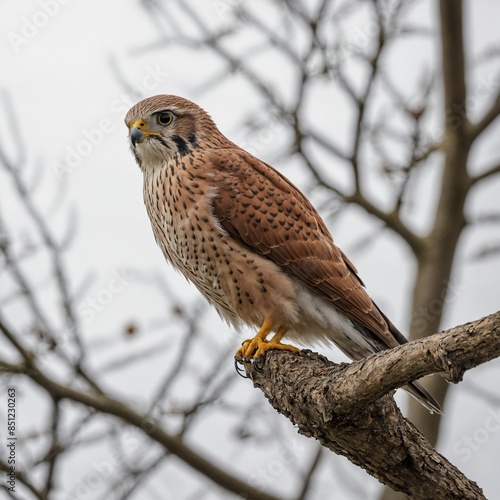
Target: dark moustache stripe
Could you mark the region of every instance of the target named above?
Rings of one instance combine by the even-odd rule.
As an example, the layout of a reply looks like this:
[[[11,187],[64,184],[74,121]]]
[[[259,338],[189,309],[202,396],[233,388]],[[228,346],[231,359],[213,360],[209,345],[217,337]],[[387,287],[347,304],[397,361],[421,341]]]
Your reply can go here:
[[[165,148],[170,149],[168,143],[160,136],[150,136],[154,139],[160,142]]]
[[[173,141],[176,143],[180,156],[184,156],[189,153],[189,149],[186,141],[181,137],[177,135],[176,135],[172,137]]]

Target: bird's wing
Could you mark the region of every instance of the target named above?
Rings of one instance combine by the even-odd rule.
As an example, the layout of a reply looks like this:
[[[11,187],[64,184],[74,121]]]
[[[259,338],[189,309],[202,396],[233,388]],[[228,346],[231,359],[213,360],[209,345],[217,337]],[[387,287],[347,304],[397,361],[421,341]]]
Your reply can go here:
[[[327,300],[359,326],[364,327],[375,335],[388,347],[395,347],[406,340],[385,317],[371,299],[357,274],[354,266],[335,244],[324,222],[307,198],[290,182],[272,167],[240,149],[208,151],[202,159],[210,166],[210,179],[218,191],[213,200],[213,211],[223,229],[233,238],[251,250],[273,261],[289,275],[298,278],[315,293]]]

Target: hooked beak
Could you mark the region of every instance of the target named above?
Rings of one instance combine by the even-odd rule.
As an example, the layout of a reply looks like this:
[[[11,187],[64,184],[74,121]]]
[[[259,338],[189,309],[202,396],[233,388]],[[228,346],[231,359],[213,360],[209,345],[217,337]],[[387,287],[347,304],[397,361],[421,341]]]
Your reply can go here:
[[[145,121],[143,119],[139,119],[130,125],[130,139],[133,147],[135,148],[138,143],[140,143],[149,136],[158,136],[161,134],[158,132],[152,132],[147,130]]]
[[[145,136],[144,132],[140,129],[134,126],[130,129],[130,139],[133,147],[135,148],[137,143],[139,143],[143,141],[145,137]]]

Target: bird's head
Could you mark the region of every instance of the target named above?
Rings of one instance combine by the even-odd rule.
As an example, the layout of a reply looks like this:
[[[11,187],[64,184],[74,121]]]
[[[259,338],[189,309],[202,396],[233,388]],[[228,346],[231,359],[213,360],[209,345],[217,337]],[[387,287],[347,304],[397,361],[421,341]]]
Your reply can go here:
[[[136,159],[142,169],[157,166],[162,166],[177,154],[184,157],[202,144],[207,144],[211,137],[219,136],[225,139],[207,113],[194,103],[184,98],[172,95],[158,95],[143,100],[132,107],[126,115],[125,122],[129,129],[130,145]]]

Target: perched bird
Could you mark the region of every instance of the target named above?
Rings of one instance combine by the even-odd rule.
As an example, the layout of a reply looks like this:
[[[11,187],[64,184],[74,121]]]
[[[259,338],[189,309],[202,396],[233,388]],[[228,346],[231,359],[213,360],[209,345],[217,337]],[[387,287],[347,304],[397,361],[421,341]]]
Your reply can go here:
[[[294,185],[275,169],[239,147],[224,136],[207,113],[191,101],[174,95],[159,95],[142,100],[129,110],[125,119],[129,132],[131,149],[144,177],[143,195],[155,238],[168,261],[193,283],[224,319],[237,328],[244,324],[260,328],[254,338],[245,341],[235,355],[244,361],[261,357],[270,349],[299,350],[293,346],[280,343],[283,337],[305,344],[321,341],[333,342],[351,359],[358,360],[369,355],[408,342],[369,296],[353,264],[335,244],[326,225],[311,203]],[[413,382],[404,388],[431,411],[440,412],[439,406],[418,382]]]

